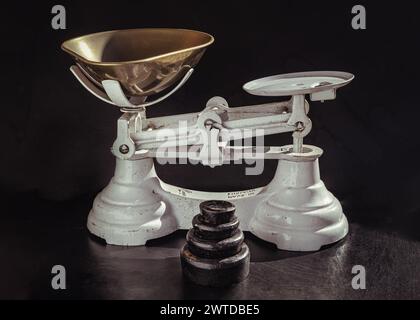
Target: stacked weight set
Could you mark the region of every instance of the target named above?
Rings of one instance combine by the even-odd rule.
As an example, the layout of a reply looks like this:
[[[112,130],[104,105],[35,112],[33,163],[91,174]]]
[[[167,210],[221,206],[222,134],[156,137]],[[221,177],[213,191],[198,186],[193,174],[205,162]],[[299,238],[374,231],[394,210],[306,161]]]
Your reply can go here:
[[[225,201],[215,201],[213,200],[200,203],[200,213],[193,218],[193,227],[187,234],[187,242],[181,251],[181,262],[184,275],[193,282],[201,285],[210,286],[224,286],[242,281],[247,277],[249,270],[250,255],[248,246],[244,242],[244,234],[239,228],[239,221],[235,214],[235,207],[232,203]]]

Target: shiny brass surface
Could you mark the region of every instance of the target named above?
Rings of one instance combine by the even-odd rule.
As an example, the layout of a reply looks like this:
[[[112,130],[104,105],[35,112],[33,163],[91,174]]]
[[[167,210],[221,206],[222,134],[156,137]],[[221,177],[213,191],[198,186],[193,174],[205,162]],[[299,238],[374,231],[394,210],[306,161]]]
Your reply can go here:
[[[182,77],[189,69],[197,64],[208,46],[213,43],[214,39],[211,35],[201,32],[182,29],[165,29],[134,29],[110,31],[91,34],[68,40],[63,43],[61,48],[73,56],[77,63],[88,76],[100,85],[101,81],[111,79],[119,81],[125,93],[129,96],[145,97],[159,92],[167,88]]]

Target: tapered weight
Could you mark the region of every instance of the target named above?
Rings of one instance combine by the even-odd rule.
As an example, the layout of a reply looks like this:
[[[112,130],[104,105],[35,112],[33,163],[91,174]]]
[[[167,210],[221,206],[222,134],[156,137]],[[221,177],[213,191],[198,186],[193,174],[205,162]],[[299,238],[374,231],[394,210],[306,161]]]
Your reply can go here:
[[[200,203],[200,214],[194,217],[193,222],[193,228],[189,230],[186,238],[187,242],[182,249],[180,254],[182,267],[185,277],[191,281],[200,285],[218,287],[225,286],[242,281],[248,276],[249,271],[250,253],[248,247],[244,242],[244,237],[243,233],[239,228],[239,223],[238,218],[234,215],[235,211],[235,207],[232,203],[225,201],[217,201],[213,200]]]

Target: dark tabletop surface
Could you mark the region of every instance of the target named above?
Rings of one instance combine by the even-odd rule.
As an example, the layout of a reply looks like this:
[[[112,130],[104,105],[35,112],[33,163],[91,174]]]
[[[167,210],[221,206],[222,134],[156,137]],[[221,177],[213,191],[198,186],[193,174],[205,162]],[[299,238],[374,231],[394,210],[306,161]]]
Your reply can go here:
[[[71,299],[75,298],[112,299],[405,299],[420,298],[420,243],[418,235],[419,215],[382,217],[380,225],[374,217],[381,217],[381,212],[375,213],[369,212],[369,221],[363,220],[364,212],[348,214],[351,223],[349,235],[338,243],[328,246],[317,252],[301,253],[282,251],[246,232],[246,241],[251,251],[250,275],[244,282],[228,288],[220,289],[200,287],[185,281],[182,276],[179,258],[179,251],[185,240],[185,231],[179,231],[160,239],[149,241],[146,246],[134,247],[124,247],[108,245],[88,233],[85,222],[93,197],[84,197],[72,201],[56,202],[42,201],[30,195],[8,198],[9,212],[2,221],[1,248],[2,256],[0,290],[0,298]],[[54,291],[51,287],[51,267],[58,264],[66,267],[67,289]],[[366,269],[366,290],[354,290],[351,285],[352,275],[351,270],[354,265],[363,265]]]

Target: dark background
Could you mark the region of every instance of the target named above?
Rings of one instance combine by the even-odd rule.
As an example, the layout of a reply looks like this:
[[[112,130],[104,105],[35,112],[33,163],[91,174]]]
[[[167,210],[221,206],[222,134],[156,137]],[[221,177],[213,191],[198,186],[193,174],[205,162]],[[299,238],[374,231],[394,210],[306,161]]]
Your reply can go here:
[[[109,150],[115,138],[119,110],[100,101],[84,90],[69,71],[73,60],[59,48],[62,42],[72,37],[105,30],[150,27],[169,27],[195,29],[212,34],[215,38],[188,83],[169,99],[146,110],[149,117],[200,111],[214,94],[225,97],[231,106],[270,102],[274,99],[250,96],[240,88],[245,82],[264,76],[290,72],[321,70],[339,70],[353,73],[357,77],[351,84],[338,91],[337,99],[326,103],[312,102],[310,114],[314,127],[304,143],[317,145],[325,151],[320,161],[322,178],[327,186],[340,200],[350,222],[377,227],[382,226],[406,238],[419,240],[420,228],[418,134],[420,110],[417,100],[419,66],[418,13],[413,2],[404,0],[392,5],[383,2],[361,1],[120,1],[98,1],[20,2],[1,9],[0,48],[1,67],[0,166],[0,185],[4,206],[1,210],[0,217],[13,221],[19,217],[38,216],[48,229],[49,218],[42,219],[53,211],[56,220],[73,213],[69,210],[54,211],[51,207],[80,202],[86,204],[79,221],[84,221],[92,199],[108,182],[114,171],[114,158]],[[267,161],[263,176],[245,176],[243,166],[229,166],[213,169],[181,165],[159,167],[158,172],[165,181],[191,188],[216,191],[256,187],[268,183],[274,174],[277,162]],[[365,5],[367,12],[367,30],[353,30],[351,26],[351,8],[357,4]],[[51,29],[51,9],[54,4],[63,4],[67,12],[67,30]],[[12,223],[13,227],[2,235],[2,244],[19,243],[19,223]],[[282,145],[291,141],[291,136],[287,135],[266,137],[266,145]]]

